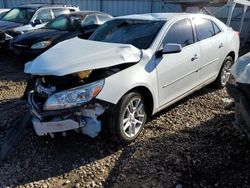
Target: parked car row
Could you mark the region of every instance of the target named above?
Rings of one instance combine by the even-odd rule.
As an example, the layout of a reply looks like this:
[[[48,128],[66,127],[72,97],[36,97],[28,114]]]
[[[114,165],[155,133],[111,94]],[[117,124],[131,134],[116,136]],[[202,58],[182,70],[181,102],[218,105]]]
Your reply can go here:
[[[30,4],[32,5],[24,5],[13,8],[2,16],[0,20],[0,48],[5,49],[11,48],[17,54],[26,54],[31,57],[35,57],[45,51],[50,47],[61,41],[69,39],[79,35],[83,38],[87,38],[96,30],[98,26],[102,24],[106,21],[112,19],[112,16],[105,13],[93,11],[79,11],[79,7],[60,5]]]
[[[26,55],[30,57],[35,57],[39,55],[51,47],[60,42],[78,36],[81,38],[87,39],[98,27],[109,20],[113,18],[109,15],[101,12],[89,11],[79,11],[77,12],[73,12],[68,14],[64,14],[59,16],[48,23],[43,27],[34,31],[25,33],[14,38],[11,43],[10,46],[14,53],[18,55]]]
[[[36,4],[32,4],[30,5],[23,5],[16,7],[13,8],[1,17],[0,22],[0,48],[8,48],[8,46],[12,38],[16,36],[31,30],[37,29],[43,27],[46,23],[59,15],[73,11],[78,11],[79,9],[78,7],[70,6],[54,5]]]
[[[72,130],[85,134],[91,137],[96,137],[102,130],[107,131],[117,140],[124,143],[128,143],[136,139],[142,130],[147,118],[213,81],[221,88],[225,86],[229,78],[232,65],[238,57],[239,47],[239,34],[212,16],[199,14],[163,13],[131,15],[114,18],[108,14],[94,11],[77,11],[77,7],[67,6],[56,6],[50,7],[42,5],[31,5],[12,9],[0,20],[0,28],[5,36],[4,41],[10,44],[11,49],[17,54],[26,54],[37,58],[25,64],[25,73],[31,75],[25,94],[27,95],[29,109],[32,116],[32,124],[37,135],[42,136]],[[69,13],[60,15],[55,13],[55,9]],[[41,11],[47,10],[46,14],[40,15]]]

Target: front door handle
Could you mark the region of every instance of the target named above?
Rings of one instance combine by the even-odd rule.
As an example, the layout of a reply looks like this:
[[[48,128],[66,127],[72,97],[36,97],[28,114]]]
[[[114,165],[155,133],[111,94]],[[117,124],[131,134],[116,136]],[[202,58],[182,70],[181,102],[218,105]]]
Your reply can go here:
[[[192,57],[191,61],[194,61],[198,59],[198,55],[196,54]]]
[[[220,43],[219,48],[223,48],[224,47],[223,43]]]

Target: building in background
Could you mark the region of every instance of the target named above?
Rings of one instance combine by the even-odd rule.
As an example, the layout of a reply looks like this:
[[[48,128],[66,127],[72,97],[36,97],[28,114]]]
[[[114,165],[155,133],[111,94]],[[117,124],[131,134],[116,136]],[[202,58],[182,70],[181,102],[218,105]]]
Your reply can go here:
[[[0,0],[0,8],[10,8],[17,5],[23,4],[38,3],[42,3],[67,4],[79,6],[81,10],[97,10],[105,12],[110,14],[116,16],[131,14],[136,14],[154,12],[201,12],[206,14],[210,14],[215,16],[224,22],[228,22],[228,18],[230,17],[230,9],[233,8],[233,9],[229,25],[237,31],[241,31],[241,38],[242,44],[250,44],[250,12],[249,8],[250,4],[250,1],[244,0]],[[242,4],[248,4],[249,2],[249,6],[245,6]],[[234,3],[237,1],[238,4]]]

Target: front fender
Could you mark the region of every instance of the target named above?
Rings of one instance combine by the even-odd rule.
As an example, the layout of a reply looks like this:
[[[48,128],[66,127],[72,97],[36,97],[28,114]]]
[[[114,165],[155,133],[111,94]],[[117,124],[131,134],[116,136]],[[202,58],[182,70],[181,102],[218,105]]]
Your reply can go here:
[[[128,92],[133,89],[137,87],[146,87],[151,93],[153,98],[154,110],[157,106],[158,104],[158,87],[157,83],[156,70],[155,70],[148,72],[145,70],[145,66],[144,66],[140,63],[138,63],[111,76],[105,79],[105,83],[103,88],[102,90],[96,98],[113,104],[117,104],[122,97]]]

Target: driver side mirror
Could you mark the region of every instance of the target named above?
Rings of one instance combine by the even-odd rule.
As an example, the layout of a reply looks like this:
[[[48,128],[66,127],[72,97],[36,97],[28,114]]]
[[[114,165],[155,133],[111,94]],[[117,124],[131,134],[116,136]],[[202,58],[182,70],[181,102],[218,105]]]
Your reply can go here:
[[[36,19],[32,22],[31,23],[32,27],[36,27],[35,26],[43,23],[42,22],[40,19]]]
[[[164,45],[163,49],[157,52],[158,55],[169,54],[178,53],[182,51],[182,46],[179,44],[172,43],[168,43]]]

